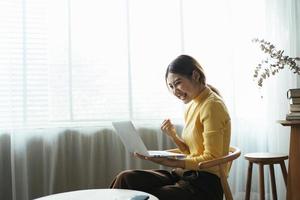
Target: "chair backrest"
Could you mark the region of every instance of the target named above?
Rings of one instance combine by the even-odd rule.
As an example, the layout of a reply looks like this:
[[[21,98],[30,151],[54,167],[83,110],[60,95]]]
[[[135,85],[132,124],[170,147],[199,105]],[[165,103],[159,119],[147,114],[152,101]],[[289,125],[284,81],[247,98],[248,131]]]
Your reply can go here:
[[[202,162],[198,164],[198,168],[200,169],[204,169],[216,166],[218,166],[220,177],[221,182],[224,193],[226,200],[233,200],[232,194],[227,180],[227,174],[224,169],[227,167],[228,167],[228,171],[229,170],[232,164],[233,160],[237,159],[240,156],[241,152],[239,148],[231,146],[229,150],[229,154],[225,156],[215,159],[207,161]]]

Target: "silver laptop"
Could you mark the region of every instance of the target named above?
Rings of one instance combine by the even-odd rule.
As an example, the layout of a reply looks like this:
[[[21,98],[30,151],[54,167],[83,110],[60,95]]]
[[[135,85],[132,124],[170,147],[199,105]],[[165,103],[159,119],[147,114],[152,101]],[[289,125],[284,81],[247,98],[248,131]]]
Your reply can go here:
[[[144,143],[136,129],[131,121],[121,121],[119,122],[112,122],[112,124],[120,138],[124,145],[127,150],[131,153],[136,152],[142,155],[152,157],[171,157],[182,158],[186,156],[183,154],[176,153],[165,151],[148,151]]]

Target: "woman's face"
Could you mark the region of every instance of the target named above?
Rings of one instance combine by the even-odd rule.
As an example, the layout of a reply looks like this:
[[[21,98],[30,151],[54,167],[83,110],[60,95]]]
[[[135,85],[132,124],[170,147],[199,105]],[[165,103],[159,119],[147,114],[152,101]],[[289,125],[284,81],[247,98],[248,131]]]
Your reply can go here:
[[[198,81],[192,80],[194,79],[191,80],[183,76],[176,74],[172,73],[168,73],[167,79],[167,83],[169,88],[176,97],[183,101],[184,104],[188,103],[196,97],[198,96],[201,90],[201,85]]]

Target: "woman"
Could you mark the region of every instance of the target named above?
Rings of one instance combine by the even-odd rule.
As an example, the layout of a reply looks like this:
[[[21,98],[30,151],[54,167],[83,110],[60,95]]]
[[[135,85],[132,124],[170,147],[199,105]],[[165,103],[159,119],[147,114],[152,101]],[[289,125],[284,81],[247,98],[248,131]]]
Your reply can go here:
[[[206,84],[206,78],[203,70],[199,63],[193,58],[187,55],[180,55],[174,61],[169,64],[165,75],[165,79],[169,90],[187,106],[184,117],[185,121],[185,125],[182,133],[182,137],[178,136],[174,126],[169,119],[164,120],[161,126],[161,130],[176,144],[178,148],[170,151],[178,152],[186,154],[186,158],[182,159],[160,158],[146,157],[135,153],[136,157],[154,162],[161,165],[174,168],[171,172],[164,170],[127,170],[120,173],[111,184],[111,188],[133,189],[147,192],[156,196],[161,200],[175,200],[204,199],[206,200],[223,199],[223,192],[218,173],[216,168],[211,168],[204,171],[198,171],[197,167],[199,162],[205,161],[220,157],[228,154],[230,141],[231,127],[230,117],[224,103],[217,90],[211,86]]]

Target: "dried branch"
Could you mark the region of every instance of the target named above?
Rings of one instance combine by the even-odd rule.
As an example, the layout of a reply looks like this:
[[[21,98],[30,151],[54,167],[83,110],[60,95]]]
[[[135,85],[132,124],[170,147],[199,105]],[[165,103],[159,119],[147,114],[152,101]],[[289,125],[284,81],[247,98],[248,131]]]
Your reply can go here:
[[[300,68],[298,64],[296,63],[300,61],[300,57],[290,57],[283,54],[285,50],[277,50],[274,45],[269,42],[262,39],[262,41],[256,38],[252,40],[252,42],[257,43],[258,43],[261,50],[266,54],[267,54],[267,57],[260,62],[255,68],[253,76],[254,80],[255,81],[256,81],[259,87],[263,87],[263,81],[272,75],[276,75],[279,71],[283,69],[287,66],[294,74],[300,75]]]

